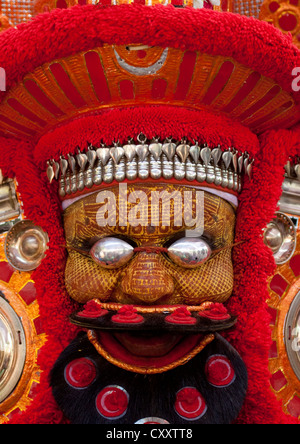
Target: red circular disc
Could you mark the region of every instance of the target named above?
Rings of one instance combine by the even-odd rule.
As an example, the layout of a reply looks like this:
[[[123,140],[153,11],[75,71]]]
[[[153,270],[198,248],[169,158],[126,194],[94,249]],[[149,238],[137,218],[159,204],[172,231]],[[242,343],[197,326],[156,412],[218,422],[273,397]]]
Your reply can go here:
[[[97,395],[96,400],[96,407],[100,415],[106,418],[111,419],[116,419],[124,416],[128,408],[129,396],[126,390],[121,387],[112,385],[106,387]]]
[[[285,31],[290,31],[294,30],[297,26],[297,19],[295,15],[291,13],[287,12],[286,12],[279,18],[278,23],[281,29]]]
[[[208,382],[212,385],[218,387],[225,387],[231,384],[235,379],[235,373],[230,361],[226,356],[222,355],[212,355],[207,361],[205,367],[205,371]]]
[[[72,361],[66,366],[64,374],[66,382],[71,386],[75,388],[85,388],[89,386],[93,382],[96,377],[97,372],[95,365],[91,359],[87,358],[79,358]]]
[[[207,410],[207,406],[205,401],[203,397],[199,391],[194,387],[186,387],[178,391],[176,395],[175,410],[180,417],[187,420],[195,420],[201,418],[205,414]]]
[[[276,11],[280,6],[278,2],[276,1],[274,1],[269,4],[269,8],[272,13],[276,12]]]

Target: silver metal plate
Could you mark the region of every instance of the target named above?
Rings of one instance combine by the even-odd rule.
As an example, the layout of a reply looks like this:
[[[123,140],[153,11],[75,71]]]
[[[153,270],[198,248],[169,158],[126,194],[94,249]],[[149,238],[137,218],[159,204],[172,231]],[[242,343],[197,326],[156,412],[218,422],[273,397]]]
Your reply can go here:
[[[281,212],[277,212],[276,217],[269,223],[264,232],[264,240],[265,244],[271,248],[273,252],[275,261],[278,265],[286,263],[290,259],[294,253],[296,246],[297,241],[296,234],[296,228],[292,220],[285,214]]]
[[[26,345],[25,334],[20,320],[16,313],[6,300],[0,295],[0,403],[4,401],[12,392],[18,383],[24,367],[26,356]]]
[[[9,231],[6,237],[5,244],[5,254],[8,261],[16,270],[23,271],[30,271],[36,269],[40,264],[44,257],[49,239],[47,234],[40,227],[35,225],[30,220],[22,220],[13,226]]]

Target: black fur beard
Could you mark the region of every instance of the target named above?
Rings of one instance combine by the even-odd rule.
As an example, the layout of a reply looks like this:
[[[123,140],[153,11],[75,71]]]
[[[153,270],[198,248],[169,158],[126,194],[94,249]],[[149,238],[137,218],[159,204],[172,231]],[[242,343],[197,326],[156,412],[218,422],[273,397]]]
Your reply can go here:
[[[133,424],[142,418],[153,417],[158,417],[167,421],[171,424],[229,424],[236,418],[243,404],[247,388],[247,373],[246,368],[241,358],[233,347],[223,338],[215,333],[215,339],[208,345],[195,357],[184,365],[161,374],[147,375],[139,374],[123,370],[111,364],[99,355],[88,339],[86,333],[81,332],[77,337],[62,353],[51,371],[50,380],[54,397],[59,406],[71,423],[76,424]],[[105,387],[111,385],[116,385],[125,389],[129,395],[129,404],[126,414],[118,419],[107,419],[100,415],[96,407],[95,400],[98,393]],[[196,387],[206,400],[207,411],[201,418],[194,420],[185,420],[177,414],[174,408],[177,392],[184,387]],[[93,383],[85,389],[77,389],[70,386],[65,380],[64,371],[67,365],[75,359],[84,357],[93,360],[97,369],[97,376]],[[207,359],[214,354],[224,355],[230,360],[236,376],[234,381],[227,387],[214,387],[207,381],[204,369]]]

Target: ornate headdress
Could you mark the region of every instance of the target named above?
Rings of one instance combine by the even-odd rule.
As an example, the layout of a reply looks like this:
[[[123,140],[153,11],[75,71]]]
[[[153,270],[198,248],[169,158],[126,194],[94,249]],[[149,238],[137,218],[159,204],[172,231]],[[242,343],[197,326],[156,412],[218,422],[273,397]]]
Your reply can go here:
[[[267,357],[270,343],[268,326],[266,278],[275,270],[272,254],[263,243],[262,230],[273,216],[280,196],[285,164],[290,156],[297,157],[299,143],[300,97],[293,85],[293,70],[300,65],[300,54],[293,42],[298,44],[298,10],[285,9],[285,2],[256,2],[223,2],[220,6],[204,1],[204,9],[195,10],[190,2],[152,2],[150,7],[138,1],[112,6],[105,3],[80,6],[58,1],[36,3],[36,11],[44,13],[18,27],[12,27],[0,35],[0,65],[6,72],[6,90],[0,95],[0,165],[5,176],[16,177],[25,217],[42,227],[49,237],[47,256],[31,276],[35,282],[40,316],[47,341],[39,353],[39,362],[43,375],[34,399],[21,416],[12,414],[12,421],[42,422],[61,421],[60,412],[56,410],[48,384],[49,371],[59,354],[74,336],[76,329],[69,327],[67,316],[75,309],[64,290],[62,265],[65,261],[64,240],[60,211],[80,196],[116,183],[165,182],[199,186],[239,204],[236,231],[236,242],[248,241],[237,246],[233,255],[235,270],[235,289],[228,306],[239,318],[234,330],[225,334],[245,360],[249,376],[248,396],[239,418],[239,422],[289,422],[268,386]],[[15,23],[29,18],[34,12],[31,2],[20,14],[17,6],[12,14],[1,2],[1,10]],[[260,16],[274,22],[285,31],[294,31],[293,39],[267,23],[243,15]]]

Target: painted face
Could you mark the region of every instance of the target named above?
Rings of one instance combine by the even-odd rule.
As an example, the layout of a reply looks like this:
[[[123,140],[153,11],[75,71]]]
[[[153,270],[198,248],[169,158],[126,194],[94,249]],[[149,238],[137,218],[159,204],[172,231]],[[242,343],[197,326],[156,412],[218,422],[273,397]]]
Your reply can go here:
[[[149,185],[131,184],[120,190],[120,186],[114,186],[101,192],[89,195],[77,201],[67,208],[64,213],[64,224],[67,246],[69,254],[65,271],[65,282],[68,293],[76,302],[85,303],[92,299],[98,299],[102,302],[150,306],[155,305],[199,305],[206,301],[224,302],[231,296],[233,285],[233,270],[231,258],[231,246],[234,238],[235,212],[231,204],[217,196],[185,186],[169,184]],[[110,246],[108,242],[115,242],[114,252],[119,244],[123,249],[120,257],[108,255]]]

